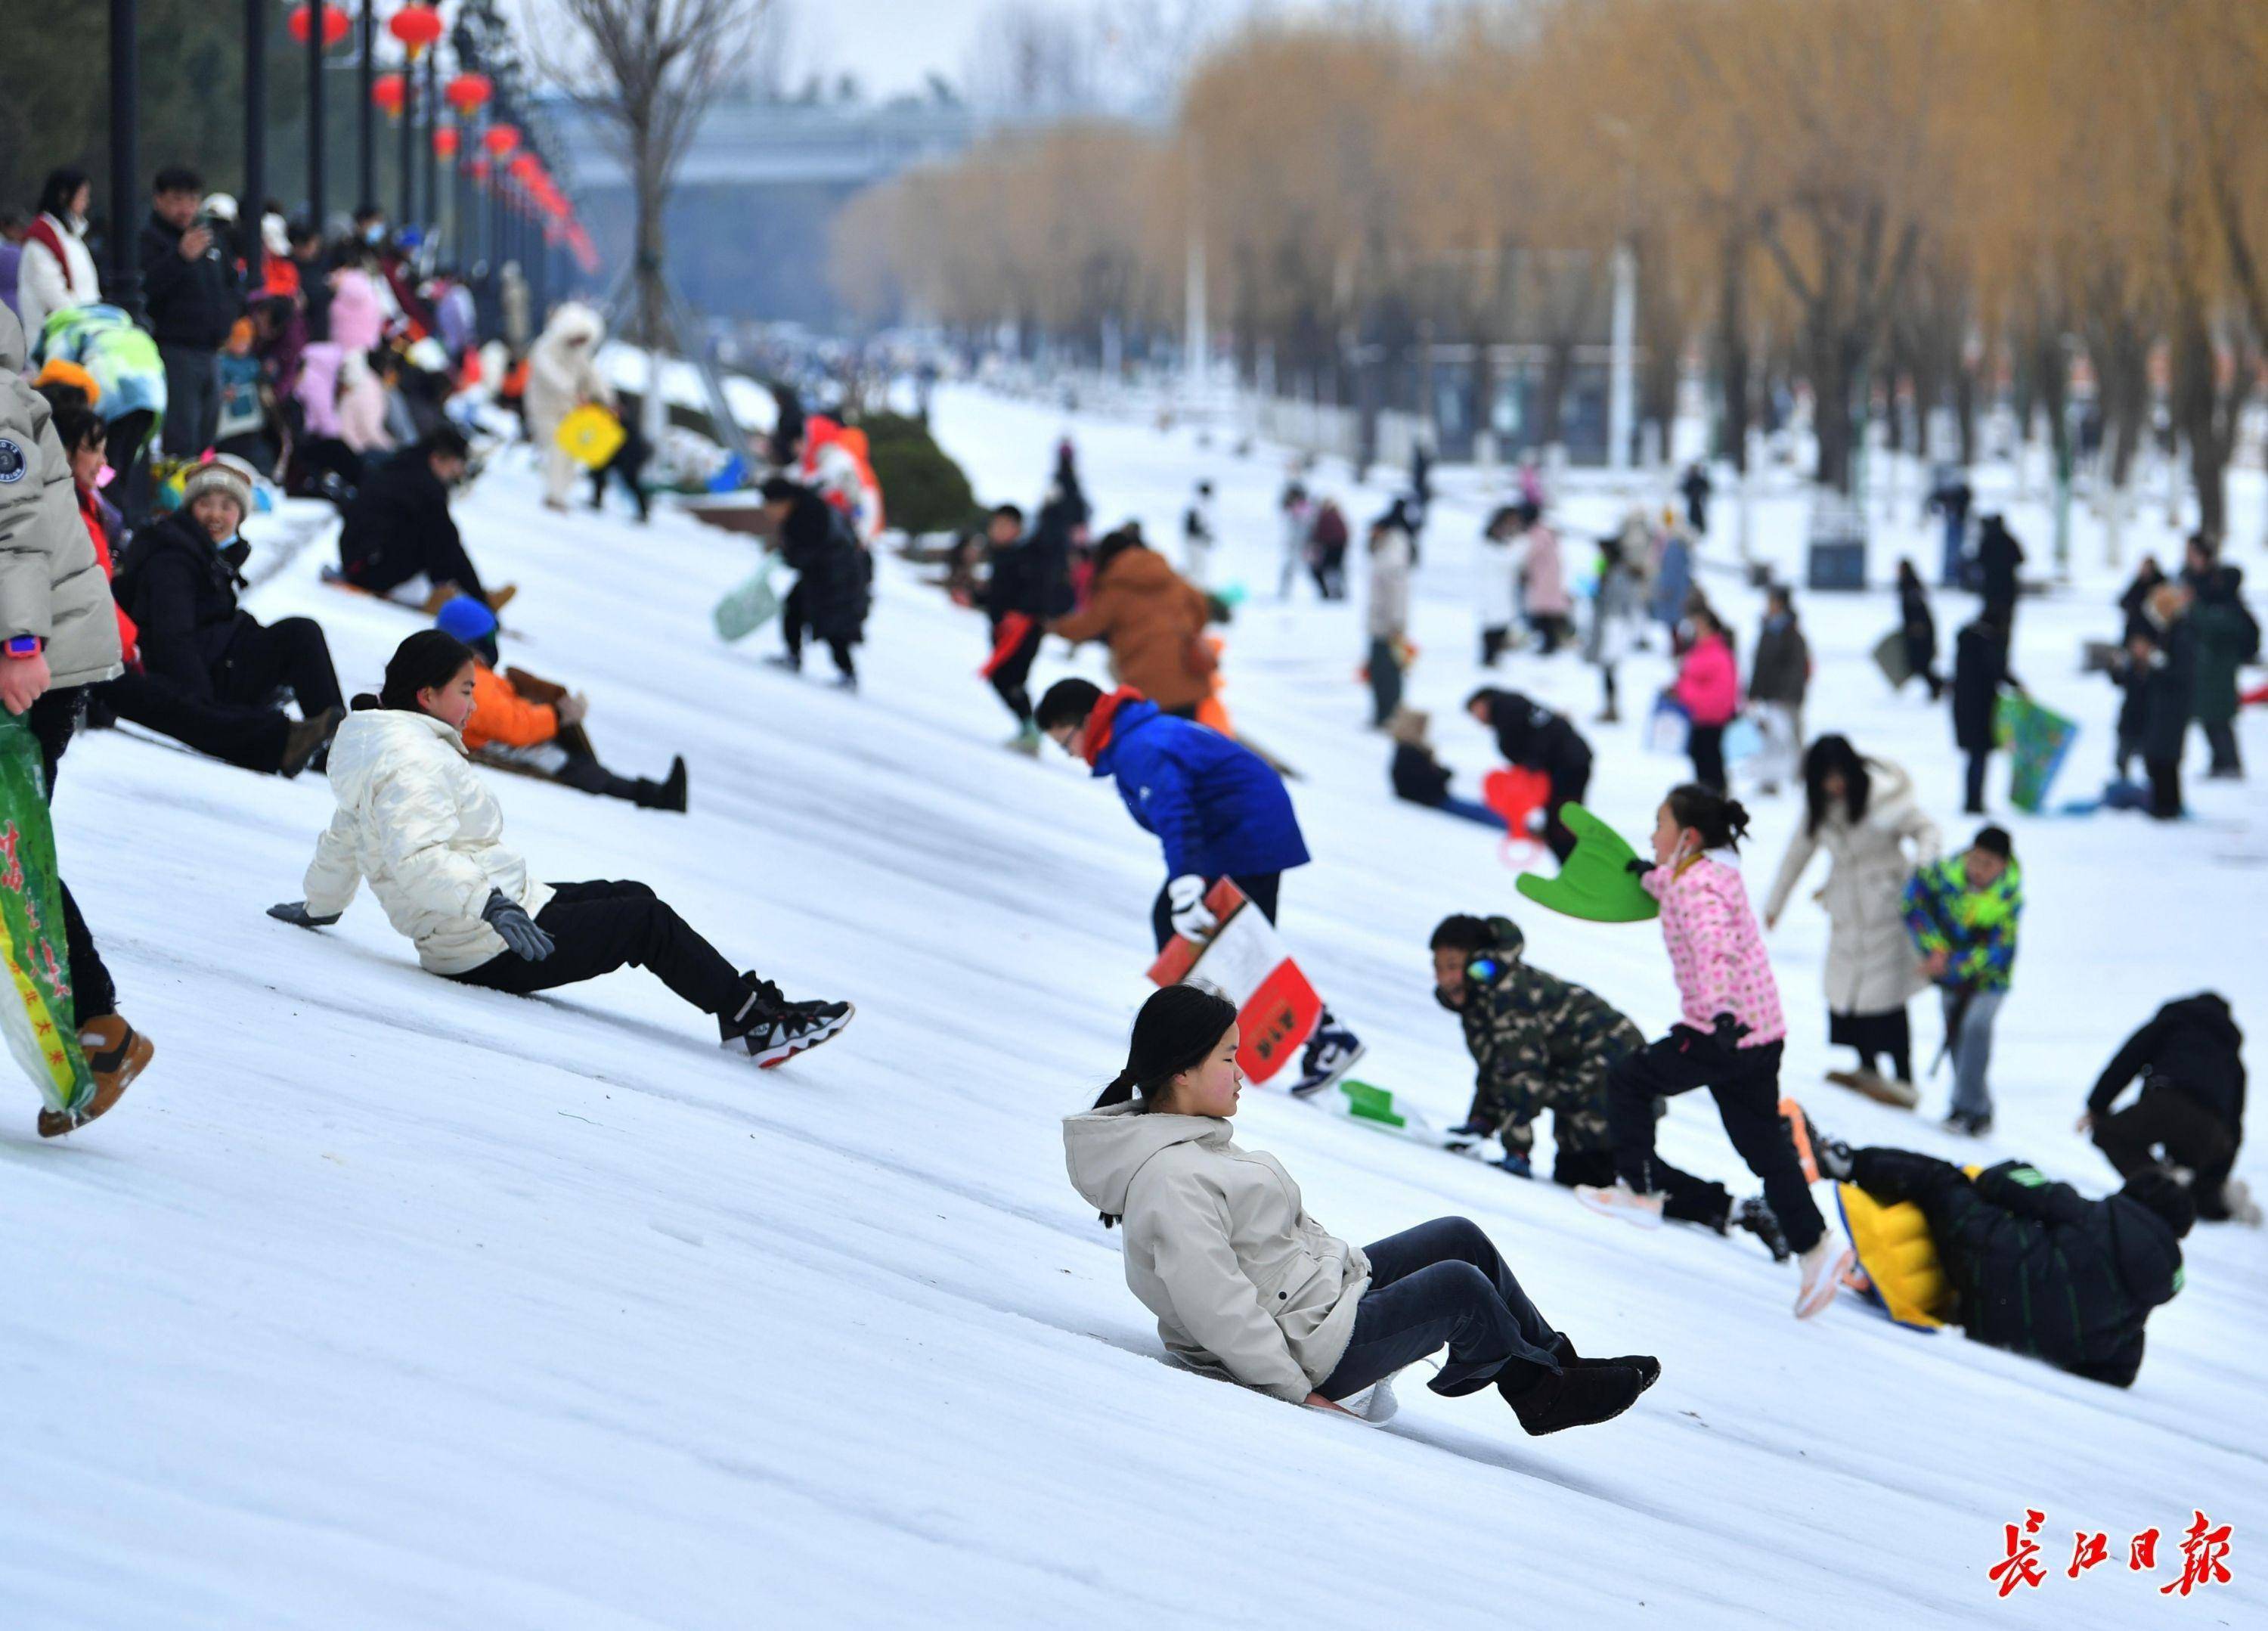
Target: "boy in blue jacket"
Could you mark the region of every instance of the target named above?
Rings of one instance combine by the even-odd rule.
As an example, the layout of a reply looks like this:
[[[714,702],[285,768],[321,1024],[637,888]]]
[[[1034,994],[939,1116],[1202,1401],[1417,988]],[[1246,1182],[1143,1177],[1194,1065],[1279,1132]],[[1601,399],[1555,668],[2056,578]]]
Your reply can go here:
[[[1086,760],[1095,777],[1111,777],[1135,823],[1160,839],[1168,876],[1153,905],[1151,921],[1160,951],[1174,934],[1201,941],[1217,925],[1204,899],[1214,882],[1227,876],[1272,924],[1276,920],[1281,874],[1310,860],[1287,792],[1277,772],[1251,751],[1211,729],[1161,712],[1138,692],[1124,686],[1107,696],[1090,681],[1061,680],[1048,690],[1035,712],[1038,727],[1067,752]],[[1314,1092],[1343,1076],[1362,1054],[1362,1044],[1326,1010],[1307,1045],[1297,1094]]]

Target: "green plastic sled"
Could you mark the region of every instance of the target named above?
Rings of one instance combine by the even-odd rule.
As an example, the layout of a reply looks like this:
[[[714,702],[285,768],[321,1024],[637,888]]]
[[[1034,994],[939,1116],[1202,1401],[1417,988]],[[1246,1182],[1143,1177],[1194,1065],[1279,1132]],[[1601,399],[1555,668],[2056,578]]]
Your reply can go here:
[[[1579,803],[1563,805],[1560,817],[1577,838],[1577,846],[1553,878],[1525,873],[1515,881],[1519,892],[1544,907],[1580,919],[1610,923],[1646,921],[1659,916],[1660,905],[1625,866],[1637,853],[1622,837]]]

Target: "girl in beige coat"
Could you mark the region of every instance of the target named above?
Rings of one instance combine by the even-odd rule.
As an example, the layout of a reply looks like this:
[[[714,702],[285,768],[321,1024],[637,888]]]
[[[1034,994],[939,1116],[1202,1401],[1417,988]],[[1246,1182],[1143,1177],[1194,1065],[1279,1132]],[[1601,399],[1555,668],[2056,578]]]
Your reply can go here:
[[[1792,840],[1765,906],[1764,926],[1772,927],[1815,852],[1825,849],[1832,866],[1818,897],[1830,917],[1830,937],[1825,974],[1831,1043],[1856,1049],[1863,1072],[1848,1084],[1896,1103],[1913,1103],[1908,1001],[1928,984],[1903,919],[1903,891],[1918,867],[1938,858],[1940,831],[1916,803],[1909,775],[1895,764],[1859,756],[1845,737],[1831,734],[1815,740],[1804,756],[1807,818]],[[1881,1077],[1875,1063],[1887,1054],[1891,1074]]]
[[[1367,1393],[1366,1416],[1382,1421],[1391,1399],[1377,1384],[1446,1345],[1449,1359],[1429,1386],[1450,1397],[1494,1385],[1531,1435],[1606,1421],[1627,1408],[1660,1373],[1651,1356],[1585,1361],[1540,1315],[1484,1235],[1464,1218],[1443,1218],[1359,1249],[1333,1236],[1305,1211],[1300,1187],[1270,1155],[1242,1150],[1229,1137],[1243,1080],[1236,1060],[1241,1040],[1234,1006],[1204,988],[1180,985],[1154,993],[1136,1020],[1127,1066],[1088,1112],[1064,1118],[1065,1160],[1074,1188],[1111,1223],[1124,1222],[1124,1273],[1177,1360],[1293,1403],[1336,1410]]]

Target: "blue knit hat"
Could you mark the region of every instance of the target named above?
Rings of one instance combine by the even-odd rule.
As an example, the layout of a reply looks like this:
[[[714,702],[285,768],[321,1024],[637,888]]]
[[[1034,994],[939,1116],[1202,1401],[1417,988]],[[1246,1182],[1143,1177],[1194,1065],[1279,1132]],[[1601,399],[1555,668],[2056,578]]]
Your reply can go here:
[[[468,595],[458,595],[442,606],[436,620],[437,628],[468,645],[474,645],[493,635],[498,628],[497,619],[487,605],[476,598]]]

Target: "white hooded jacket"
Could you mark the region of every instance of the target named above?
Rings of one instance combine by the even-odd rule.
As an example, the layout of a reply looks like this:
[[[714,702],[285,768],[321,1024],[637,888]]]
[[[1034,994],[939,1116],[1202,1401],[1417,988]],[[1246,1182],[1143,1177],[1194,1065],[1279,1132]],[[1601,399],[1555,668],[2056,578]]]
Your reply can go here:
[[[524,404],[532,438],[539,448],[549,448],[561,420],[584,402],[596,402],[612,408],[615,400],[611,387],[600,375],[595,359],[603,335],[603,324],[596,311],[571,300],[556,310],[529,352]]]
[[[1331,1236],[1305,1213],[1299,1187],[1272,1156],[1239,1149],[1224,1118],[1143,1112],[1132,1101],[1064,1118],[1067,1170],[1079,1194],[1101,1211],[1123,1220],[1124,1271],[1130,1288],[1157,1317],[1160,1337],[1172,1354],[1196,1369],[1233,1379],[1290,1402],[1301,1403],[1336,1368],[1351,1336],[1356,1310],[1370,1282],[1370,1264],[1361,1251]]]
[[[551,900],[552,889],[530,879],[523,859],[501,843],[502,809],[466,758],[461,737],[446,723],[421,712],[381,708],[356,711],[342,723],[329,749],[328,775],[339,807],[305,876],[306,907],[312,916],[331,916],[343,911],[365,878],[395,929],[414,941],[423,966],[443,976],[467,973],[507,950],[504,941],[480,915],[492,890],[500,890],[534,917]]]

